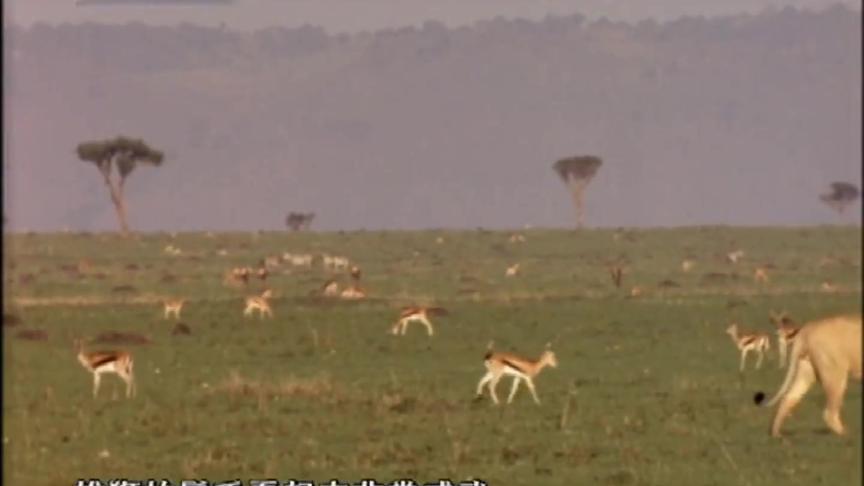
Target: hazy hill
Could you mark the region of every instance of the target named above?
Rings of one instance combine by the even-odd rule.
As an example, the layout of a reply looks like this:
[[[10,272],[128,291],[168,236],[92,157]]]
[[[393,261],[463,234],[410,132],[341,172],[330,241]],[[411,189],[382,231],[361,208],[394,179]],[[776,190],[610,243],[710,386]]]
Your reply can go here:
[[[143,137],[168,153],[164,168],[137,171],[129,185],[132,226],[139,229],[232,229],[281,228],[288,210],[316,210],[319,229],[365,228],[548,226],[570,225],[574,217],[565,189],[550,167],[557,158],[586,152],[602,156],[606,163],[588,191],[588,225],[807,224],[840,221],[817,197],[833,180],[861,180],[861,13],[838,7],[815,13],[788,9],[747,16],[623,24],[577,17],[549,18],[541,22],[496,20],[454,30],[432,21],[422,27],[333,37],[318,28],[276,29],[245,33],[185,25],[174,27],[71,25],[6,28],[6,210],[14,226],[34,229],[115,228],[114,214],[95,170],[73,156],[78,141],[123,134]]]

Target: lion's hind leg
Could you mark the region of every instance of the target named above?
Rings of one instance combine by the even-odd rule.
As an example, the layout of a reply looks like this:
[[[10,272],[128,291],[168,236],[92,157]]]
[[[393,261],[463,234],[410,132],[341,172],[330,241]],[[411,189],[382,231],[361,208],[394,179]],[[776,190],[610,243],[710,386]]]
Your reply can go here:
[[[845,435],[845,428],[840,417],[840,413],[848,381],[848,373],[842,370],[832,370],[826,374],[824,368],[820,374],[821,383],[826,394],[826,406],[823,412],[823,418],[830,430],[839,435]]]

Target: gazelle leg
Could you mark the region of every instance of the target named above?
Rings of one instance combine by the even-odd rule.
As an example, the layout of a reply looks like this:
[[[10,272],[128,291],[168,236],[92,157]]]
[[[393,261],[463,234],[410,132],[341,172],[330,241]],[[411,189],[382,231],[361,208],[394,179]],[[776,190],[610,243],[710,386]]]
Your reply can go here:
[[[476,396],[478,397],[482,395],[483,387],[493,378],[493,374],[491,372],[487,372],[481,379],[478,384],[476,392]]]
[[[97,397],[101,378],[99,373],[94,372],[94,378],[93,397],[95,398]]]
[[[535,403],[539,405],[540,401],[536,393],[535,387],[531,378],[526,378],[526,383],[534,399]]]
[[[431,323],[427,318],[423,317],[422,316],[421,321],[425,326],[426,326],[428,335],[433,336],[434,334],[434,330]]]
[[[499,400],[497,396],[496,389],[499,382],[501,378],[500,374],[499,376],[493,377],[489,387],[491,396],[492,396],[493,401],[496,405],[499,404]]]
[[[133,396],[134,390],[134,384],[133,377],[129,375],[120,375],[124,381],[126,385],[126,397],[129,398]]]
[[[518,389],[521,379],[521,378],[517,376],[515,377],[514,378],[513,383],[510,394],[509,394],[507,402],[508,404],[511,403]]]

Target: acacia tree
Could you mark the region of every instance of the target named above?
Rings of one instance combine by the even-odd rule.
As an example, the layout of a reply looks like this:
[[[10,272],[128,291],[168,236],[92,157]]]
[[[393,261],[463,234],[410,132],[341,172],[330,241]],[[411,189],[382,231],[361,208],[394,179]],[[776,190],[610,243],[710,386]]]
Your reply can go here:
[[[576,211],[576,218],[577,228],[582,228],[584,220],[584,191],[599,169],[602,164],[602,160],[598,157],[594,156],[575,156],[558,160],[553,167],[559,176],[567,185],[571,193],[572,200]]]
[[[831,184],[832,193],[819,195],[820,199],[841,215],[845,209],[859,198],[860,192],[856,186],[850,183],[842,182],[835,182]]]
[[[125,183],[128,177],[139,164],[158,166],[162,164],[164,156],[162,152],[149,147],[143,140],[119,136],[113,139],[85,142],[79,144],[76,150],[79,159],[85,161],[93,163],[102,175],[118,217],[122,233],[125,237],[129,233],[124,192]]]

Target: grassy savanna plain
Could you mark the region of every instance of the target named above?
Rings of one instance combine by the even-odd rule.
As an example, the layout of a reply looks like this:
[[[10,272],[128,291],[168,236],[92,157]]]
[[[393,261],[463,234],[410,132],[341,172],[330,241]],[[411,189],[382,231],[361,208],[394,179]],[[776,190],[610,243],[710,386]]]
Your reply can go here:
[[[858,227],[756,228],[705,227],[645,230],[524,230],[525,243],[510,243],[509,232],[469,231],[299,233],[141,234],[126,240],[112,234],[18,234],[5,236],[4,305],[21,323],[4,327],[4,474],[8,484],[63,485],[82,477],[344,480],[413,478],[419,481],[481,479],[491,485],[654,484],[728,485],[861,484],[861,385],[852,381],[842,414],[850,433],[845,438],[828,434],[820,416],[825,394],[815,386],[785,425],[783,440],[767,435],[772,411],[752,405],[757,389],[773,394],[782,380],[768,311],[785,309],[798,321],[861,310],[861,235]],[[351,303],[313,295],[331,274],[317,258],[311,269],[280,266],[265,283],[275,292],[273,320],[243,319],[243,298],[265,287],[253,278],[247,289],[223,284],[225,270],[286,252],[345,255],[361,267],[368,299]],[[472,400],[488,342],[536,358],[550,340],[560,367],[543,371],[535,381],[542,404],[535,406],[524,386],[510,407]],[[76,362],[72,341],[114,331],[146,336],[151,343],[119,345],[134,354],[138,396],[126,401],[121,380],[106,375],[98,401],[91,398],[92,377]],[[772,333],[772,352],[757,372],[752,353],[745,373],[738,374],[739,353],[723,330],[734,319],[745,329]],[[431,339],[417,323],[401,338],[387,334],[402,304],[440,304],[451,313],[434,319],[437,334]],[[162,297],[187,297],[182,317],[192,335],[172,335],[175,322],[162,319]],[[615,289],[608,272],[610,262],[624,262],[623,286]],[[756,284],[751,276],[758,265],[769,265],[769,284]],[[45,330],[47,339],[31,340],[16,337],[25,330]],[[726,261],[725,254],[741,248],[746,254],[736,265]],[[504,268],[520,261],[520,276],[507,279]],[[511,380],[503,379],[497,391],[504,400]],[[837,285],[834,293],[821,290],[823,280]],[[685,257],[696,263],[688,273],[681,270]],[[167,244],[181,249],[179,256],[164,253]],[[88,349],[111,349],[119,346],[91,344]],[[634,285],[644,290],[638,297],[628,295]]]

